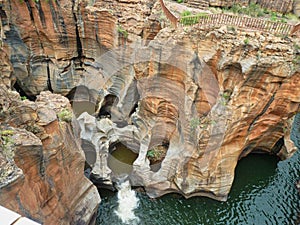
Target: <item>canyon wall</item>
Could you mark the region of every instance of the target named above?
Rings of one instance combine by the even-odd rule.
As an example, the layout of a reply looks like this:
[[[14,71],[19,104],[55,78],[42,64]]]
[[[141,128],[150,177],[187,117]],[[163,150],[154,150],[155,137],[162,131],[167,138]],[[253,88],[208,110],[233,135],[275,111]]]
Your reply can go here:
[[[8,90],[2,83],[0,89],[1,103],[0,134],[1,138],[0,153],[0,162],[1,166],[0,175],[0,197],[1,205],[17,212],[42,224],[94,224],[100,199],[97,189],[83,174],[85,160],[84,155],[79,143],[74,135],[74,130],[70,124],[72,117],[72,113],[67,117],[63,113],[72,111],[68,99],[48,92],[42,92],[37,98],[36,102],[32,102],[28,100],[22,101],[18,93]]]
[[[264,33],[239,31],[233,27],[220,26],[212,30],[189,27],[176,29],[168,27],[158,1],[121,0],[89,1],[41,1],[13,1],[1,1],[2,42],[3,55],[9,61],[1,64],[2,76],[6,86],[12,85],[30,97],[34,97],[43,91],[48,90],[65,95],[72,91],[72,103],[86,99],[92,99],[94,110],[89,114],[82,114],[78,119],[84,151],[92,170],[91,177],[95,183],[104,183],[110,185],[117,175],[109,165],[109,159],[121,160],[112,156],[113,145],[121,143],[131,149],[137,156],[133,164],[121,162],[131,169],[130,179],[133,186],[144,186],[149,196],[157,197],[170,192],[178,192],[186,197],[205,196],[220,200],[226,200],[234,178],[234,171],[239,159],[253,152],[263,152],[269,154],[275,154],[284,159],[292,155],[295,149],[289,137],[290,127],[293,117],[299,110],[300,97],[299,93],[299,50],[297,37],[282,37]],[[48,132],[53,132],[52,126],[61,133],[58,138],[70,137],[67,125],[59,126],[57,120],[52,120]],[[48,95],[47,101],[50,106],[56,98],[49,93],[42,92],[42,96]],[[41,144],[37,139],[36,152],[42,151]],[[50,149],[54,146],[46,141],[42,146]],[[32,178],[41,179],[36,174],[37,169],[33,169]],[[21,161],[16,154],[16,166],[21,167]],[[44,214],[33,211],[38,219]],[[78,170],[69,169],[70,176]],[[44,189],[43,193],[49,193],[47,184]],[[75,89],[79,84],[88,87]],[[85,179],[74,176],[78,182]],[[34,204],[28,208],[36,209]],[[75,135],[79,132],[74,127]],[[50,174],[53,179],[58,176]]]

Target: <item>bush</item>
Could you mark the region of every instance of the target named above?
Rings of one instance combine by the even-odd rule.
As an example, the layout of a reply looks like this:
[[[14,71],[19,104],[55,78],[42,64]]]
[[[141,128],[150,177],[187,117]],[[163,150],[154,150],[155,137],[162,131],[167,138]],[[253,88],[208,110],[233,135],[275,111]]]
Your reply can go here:
[[[59,114],[58,112],[58,117],[60,121],[70,122],[72,121],[73,113],[67,109],[63,109]]]
[[[181,17],[193,15],[192,14],[190,11],[186,10],[181,13]]]
[[[207,17],[209,15],[206,13],[199,13],[195,15],[190,15],[182,16],[180,20],[180,23],[184,25],[191,25],[199,23],[200,19],[203,18]]]
[[[248,45],[250,41],[249,40],[247,37],[245,40],[244,38],[244,44],[247,45]]]
[[[232,7],[228,8],[226,6],[223,11],[231,12],[237,14],[243,14],[248,15],[254,17],[261,17],[265,15],[265,10],[259,6],[260,5],[254,3],[250,3],[247,7],[244,7],[238,4],[233,4]]]
[[[14,152],[12,148],[14,141],[11,137],[14,133],[14,131],[12,130],[3,130],[1,131],[0,132],[0,145],[2,148],[4,154],[7,160],[12,160],[14,156]]]
[[[195,130],[200,124],[201,123],[199,118],[192,118],[190,122],[190,126],[191,130]]]
[[[118,25],[118,29],[117,30],[120,35],[121,36],[122,36],[126,39],[127,39],[129,34],[128,35],[128,31],[127,31],[120,25]]]
[[[153,162],[162,161],[166,155],[166,152],[167,150],[165,146],[159,145],[160,146],[156,146],[149,150],[148,149],[147,155],[146,155],[151,162]]]

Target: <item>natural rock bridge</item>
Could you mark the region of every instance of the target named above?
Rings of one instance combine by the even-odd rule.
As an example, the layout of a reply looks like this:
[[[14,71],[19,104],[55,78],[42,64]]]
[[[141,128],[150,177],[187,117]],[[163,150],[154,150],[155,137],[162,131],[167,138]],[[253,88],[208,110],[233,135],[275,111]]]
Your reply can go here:
[[[163,0],[160,0],[160,2],[163,12],[174,27],[178,27],[179,24],[183,26],[193,25],[197,25],[198,27],[207,28],[216,26],[221,25],[235,26],[239,28],[262,31],[263,32],[269,32],[273,34],[284,35],[292,35],[297,34],[300,29],[300,24],[295,25],[279,22],[268,21],[263,19],[244,16],[239,15],[225,14],[218,14],[196,15],[186,16],[178,18],[166,7]]]

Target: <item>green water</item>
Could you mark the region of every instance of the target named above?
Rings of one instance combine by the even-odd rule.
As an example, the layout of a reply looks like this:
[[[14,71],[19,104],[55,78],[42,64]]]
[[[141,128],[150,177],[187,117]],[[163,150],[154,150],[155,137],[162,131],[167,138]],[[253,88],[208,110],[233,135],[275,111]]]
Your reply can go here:
[[[138,155],[134,153],[129,149],[121,143],[117,143],[113,148],[117,149],[113,151],[112,152],[108,158],[108,165],[110,169],[112,169],[116,175],[125,174],[123,173],[130,174],[132,171],[132,165],[133,163],[136,159]]]
[[[298,151],[293,157],[287,160],[278,162],[276,158],[266,155],[260,155],[252,154],[241,160],[237,166],[235,180],[227,202],[219,202],[203,197],[196,197],[189,199],[185,199],[177,195],[170,194],[154,200],[149,199],[145,194],[137,193],[140,200],[139,206],[135,212],[140,220],[139,224],[144,225],[194,225],[198,224],[213,225],[221,225],[225,224],[232,225],[236,224],[255,225],[298,225],[300,213],[300,199],[299,194],[295,187],[295,182],[300,179],[300,152]],[[120,225],[122,224],[114,212],[117,207],[117,198],[116,194],[109,192],[101,191],[102,202],[99,209],[97,224],[110,225]]]

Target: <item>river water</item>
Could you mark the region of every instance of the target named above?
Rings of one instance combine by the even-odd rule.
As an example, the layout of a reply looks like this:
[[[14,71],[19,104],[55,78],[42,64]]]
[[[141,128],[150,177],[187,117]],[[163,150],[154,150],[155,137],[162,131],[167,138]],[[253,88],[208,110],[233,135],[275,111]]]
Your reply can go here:
[[[237,166],[235,180],[227,202],[219,202],[203,197],[196,197],[189,199],[185,199],[179,195],[171,194],[162,197],[158,199],[149,199],[145,194],[137,193],[139,204],[134,213],[141,225],[210,225],[239,224],[252,225],[296,225],[300,224],[300,197],[298,192],[295,187],[296,181],[300,179],[300,153],[298,150],[293,157],[284,161],[279,161],[274,157],[267,155],[252,154],[241,160]],[[98,213],[97,224],[110,225],[120,225],[124,224],[118,216],[116,212],[118,208],[118,197],[116,193],[100,190],[102,201]]]

